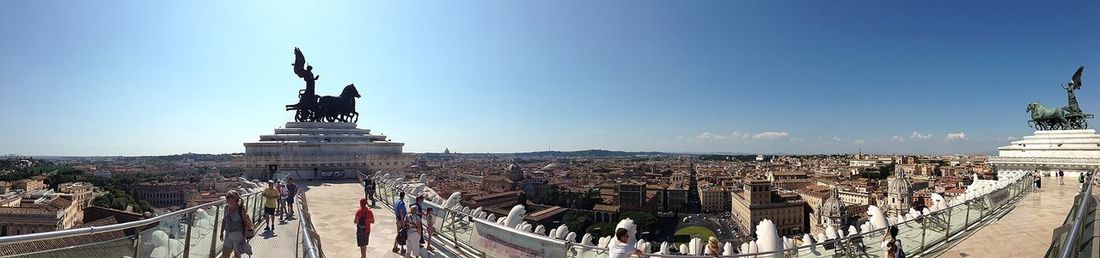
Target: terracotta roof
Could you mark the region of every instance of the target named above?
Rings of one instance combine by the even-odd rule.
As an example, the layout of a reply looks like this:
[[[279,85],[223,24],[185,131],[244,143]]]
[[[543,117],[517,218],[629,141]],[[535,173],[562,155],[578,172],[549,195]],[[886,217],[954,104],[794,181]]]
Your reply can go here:
[[[615,205],[608,205],[598,204],[593,207],[594,212],[595,211],[600,211],[604,212],[617,213],[619,210],[619,206]]]
[[[557,206],[553,206],[527,215],[529,217],[533,220],[539,221],[547,218],[561,213],[565,211],[565,209],[561,207]]]
[[[33,254],[32,257],[77,257],[81,256],[88,257],[120,257],[133,254],[129,248],[132,242],[122,231],[112,231],[87,235],[61,238],[57,239],[33,241],[4,245],[0,245],[0,256]],[[85,224],[85,226],[103,226],[119,223],[112,216]],[[93,248],[71,248],[71,247],[95,244]]]

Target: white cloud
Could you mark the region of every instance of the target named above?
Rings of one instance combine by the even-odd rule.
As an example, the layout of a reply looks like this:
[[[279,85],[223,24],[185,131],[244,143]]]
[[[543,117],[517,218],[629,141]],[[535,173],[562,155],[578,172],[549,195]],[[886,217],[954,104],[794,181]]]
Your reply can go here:
[[[732,132],[731,134],[727,135],[718,134],[718,133],[705,132],[695,137],[697,140],[706,141],[721,141],[730,140],[745,139],[749,137],[749,134],[742,133],[738,132]]]
[[[832,139],[832,141],[838,142],[843,140],[843,139],[839,137],[833,136]]]
[[[789,136],[788,132],[761,132],[763,133],[759,133],[752,136],[752,139],[768,140],[773,139],[777,139]]]
[[[1011,136],[1007,137],[1006,139],[1010,141],[1016,140],[1020,139],[1019,138]]]
[[[677,140],[682,140],[686,138],[683,136],[678,136],[674,138]]]
[[[866,141],[862,139],[858,139],[854,141],[853,140],[853,144],[865,144],[866,142]]]
[[[790,141],[804,141],[804,139],[802,138],[790,138],[789,137]]]
[[[704,132],[701,134],[696,136],[695,138],[699,140],[703,140],[707,141],[714,140],[721,140],[725,138],[724,136],[717,134],[709,132]]]
[[[962,140],[966,140],[967,138],[966,134],[963,132],[960,132],[956,133],[948,133],[946,137],[944,138],[949,141]]]
[[[923,134],[916,131],[913,131],[911,135],[909,137],[910,139],[919,140],[923,140],[931,138],[932,135],[930,134]]]
[[[906,142],[906,138],[899,136],[893,136],[892,139],[893,141],[898,142]]]

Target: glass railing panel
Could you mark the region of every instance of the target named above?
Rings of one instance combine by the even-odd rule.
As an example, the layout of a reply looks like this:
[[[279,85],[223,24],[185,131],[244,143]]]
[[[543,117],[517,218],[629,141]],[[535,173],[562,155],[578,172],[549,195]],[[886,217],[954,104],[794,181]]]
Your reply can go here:
[[[189,257],[208,257],[214,247],[221,248],[217,244],[215,223],[220,223],[220,217],[217,211],[219,207],[210,207],[194,211],[194,221],[191,229],[190,240]]]
[[[976,223],[981,219],[982,211],[982,206],[976,202],[972,201],[964,204],[969,214],[966,221],[968,227]]]
[[[130,257],[134,255],[133,244],[133,237],[124,237],[111,240],[89,244],[49,250],[44,250],[40,251],[15,255],[4,257],[17,258],[54,257],[63,257],[77,255],[88,257]]]
[[[920,218],[907,221],[898,225],[899,233],[897,239],[901,241],[903,251],[907,254],[917,254],[921,249],[922,237],[923,231],[921,222],[925,218]],[[882,235],[879,235],[880,242]],[[880,244],[880,251],[881,249],[881,242]]]
[[[963,230],[967,224],[966,222],[967,218],[967,206],[964,204],[958,204],[948,209],[949,221],[950,229],[949,231],[951,235],[957,234]]]
[[[853,257],[868,257],[866,256],[874,257],[881,256],[884,252],[882,246],[883,238],[886,233],[886,230],[876,230],[878,231],[873,231],[863,234],[861,238],[857,239],[860,243],[859,247],[862,248],[861,252],[857,252]],[[900,227],[899,229],[899,236],[900,234]]]
[[[213,207],[212,211],[212,215],[215,220],[214,226],[211,230],[212,239],[211,241],[213,249],[210,249],[213,254],[217,254],[221,252],[223,243],[221,228],[223,225],[223,219],[225,215],[226,205],[223,204],[219,206]]]

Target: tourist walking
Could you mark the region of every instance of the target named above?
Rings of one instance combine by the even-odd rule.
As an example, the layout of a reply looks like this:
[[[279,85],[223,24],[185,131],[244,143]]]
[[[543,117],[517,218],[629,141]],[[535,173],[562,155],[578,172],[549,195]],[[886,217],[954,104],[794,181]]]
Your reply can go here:
[[[420,245],[421,237],[423,233],[421,217],[422,213],[412,209],[418,209],[416,204],[409,204],[409,211],[406,217],[406,229],[407,233],[406,246],[406,251],[405,258],[420,257]]]
[[[397,201],[393,204],[394,209],[394,213],[396,221],[397,231],[398,233],[395,239],[393,247],[391,251],[395,253],[399,253],[402,251],[399,247],[405,244],[405,240],[407,237],[405,218],[407,211],[403,200],[405,196],[405,192],[399,192],[399,197]]]
[[[1056,173],[1058,173],[1058,180],[1060,185],[1064,185],[1064,180],[1065,174],[1064,176],[1064,171],[1060,170]]]
[[[223,242],[221,258],[228,258],[232,255],[233,258],[240,258],[242,254],[252,255],[251,248],[247,241],[250,236],[254,234],[253,225],[248,215],[246,210],[241,208],[241,198],[239,194],[236,190],[229,190],[226,195],[226,211],[222,219],[222,224],[220,238]]]
[[[1042,192],[1041,187],[1041,174],[1035,176],[1034,180],[1036,191],[1037,192]]]
[[[642,250],[636,249],[635,245],[628,244],[630,237],[627,229],[620,228],[615,231],[615,237],[608,245],[608,249],[609,253],[608,258],[628,258],[631,254],[641,257],[643,256]]]
[[[423,238],[426,246],[426,251],[433,251],[433,248],[431,246],[431,238],[434,234],[435,230],[434,225],[434,216],[432,216],[433,210],[430,206],[425,211],[424,216],[425,230],[425,234]]]
[[[415,198],[413,203],[410,207],[415,206],[415,210],[410,208],[410,213],[418,213],[420,220],[416,221],[422,225],[425,214],[425,207],[423,204],[424,196],[420,195]],[[425,243],[425,239],[420,237],[417,243],[418,246]],[[423,228],[421,228],[417,231],[421,233],[420,235],[423,236]]]
[[[294,220],[294,206],[296,198],[299,192],[299,186],[294,183],[294,179],[291,177],[286,177],[286,186],[287,192],[286,201],[288,214],[286,215],[288,220]]]
[[[277,207],[276,214],[280,216],[280,220],[284,220],[287,213],[286,206],[286,202],[285,202],[287,194],[287,190],[285,186],[281,181],[276,181],[276,190],[278,190],[280,195],[277,201]]]
[[[373,179],[369,179],[370,181],[369,180],[370,183],[367,191],[369,196],[369,200],[371,201],[371,206],[376,206],[376,196],[377,182]]]
[[[904,258],[905,256],[901,243],[897,236],[899,232],[899,228],[895,225],[889,228],[886,233],[883,237],[882,248],[884,251],[884,257],[893,258]]]
[[[371,224],[375,223],[373,214],[369,207],[367,207],[367,199],[360,199],[360,208],[356,213],[354,222],[357,228],[356,235],[357,245],[360,249],[361,253],[361,258],[366,258],[367,246],[369,243],[369,237],[371,228]]]
[[[268,181],[268,188],[265,189],[263,193],[265,198],[264,213],[264,221],[267,225],[266,230],[270,231],[274,231],[275,213],[277,206],[277,200],[280,196],[279,191],[275,187],[274,181]]]
[[[374,201],[373,191],[374,187],[374,181],[368,177],[364,178],[363,182],[364,188],[363,187],[364,193],[364,198],[371,201],[371,206],[375,206]]]

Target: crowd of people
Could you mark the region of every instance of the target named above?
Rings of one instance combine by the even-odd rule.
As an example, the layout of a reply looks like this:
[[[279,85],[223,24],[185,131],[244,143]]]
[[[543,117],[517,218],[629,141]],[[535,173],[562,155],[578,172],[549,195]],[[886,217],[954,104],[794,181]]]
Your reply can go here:
[[[395,237],[391,252],[401,254],[405,257],[421,257],[421,249],[428,251],[433,251],[430,240],[435,231],[434,222],[433,209],[425,205],[423,196],[417,196],[412,203],[405,203],[406,194],[399,191],[397,200],[393,202],[393,210],[396,221],[397,233]],[[360,248],[361,256],[365,258],[370,234],[370,224],[374,224],[374,217],[370,207],[376,207],[377,197],[377,185],[373,179],[368,178],[363,181],[364,197],[360,201],[360,207],[355,216],[355,223],[357,227],[356,235],[357,243]]]
[[[220,238],[223,242],[221,256],[223,258],[240,258],[242,254],[252,255],[252,249],[248,240],[255,236],[255,228],[252,220],[247,211],[243,206],[242,200],[239,190],[229,190],[226,195],[226,209],[221,222],[221,231]],[[299,191],[299,186],[295,184],[293,178],[288,177],[284,180],[278,181],[271,180],[267,182],[267,188],[263,189],[264,205],[263,216],[260,222],[265,223],[265,230],[273,234],[277,215],[282,222],[295,219],[293,207],[297,195]]]

